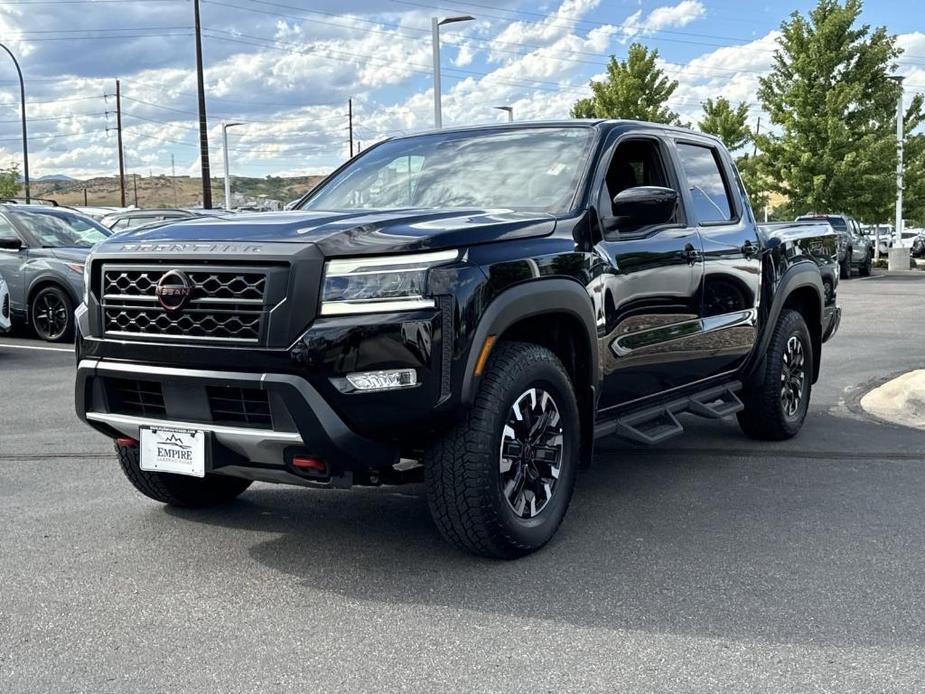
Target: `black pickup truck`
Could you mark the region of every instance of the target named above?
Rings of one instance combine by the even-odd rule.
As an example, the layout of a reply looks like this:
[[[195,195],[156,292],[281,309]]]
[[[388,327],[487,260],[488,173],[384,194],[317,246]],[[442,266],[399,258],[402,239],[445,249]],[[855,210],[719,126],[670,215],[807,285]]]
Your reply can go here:
[[[564,517],[580,467],[590,464],[595,439],[614,434],[652,445],[682,431],[680,412],[716,418],[735,414],[747,436],[783,440],[800,431],[820,369],[822,344],[838,329],[836,239],[827,223],[757,225],[729,155],[717,139],[687,130],[628,121],[565,121],[440,131],[381,142],[342,166],[286,213],[189,220],[117,235],[97,247],[87,264],[86,295],[78,313],[76,408],[82,420],[114,440],[122,469],[138,491],[161,502],[195,507],[230,501],[256,480],[324,488],[423,480],[434,522],[449,542],[493,558],[522,556],[547,543]]]

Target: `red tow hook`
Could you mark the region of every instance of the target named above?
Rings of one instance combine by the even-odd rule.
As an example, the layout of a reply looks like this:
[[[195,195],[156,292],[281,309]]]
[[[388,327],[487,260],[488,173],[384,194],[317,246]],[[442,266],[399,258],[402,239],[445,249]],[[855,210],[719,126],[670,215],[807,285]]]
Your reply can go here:
[[[130,437],[119,437],[115,439],[115,443],[119,446],[124,447],[133,447],[139,444],[138,440]]]

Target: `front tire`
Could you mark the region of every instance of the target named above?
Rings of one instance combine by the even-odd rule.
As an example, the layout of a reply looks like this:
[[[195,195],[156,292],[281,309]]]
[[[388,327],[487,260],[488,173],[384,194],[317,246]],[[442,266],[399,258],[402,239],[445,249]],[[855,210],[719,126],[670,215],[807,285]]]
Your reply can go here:
[[[432,517],[443,537],[455,546],[481,556],[511,559],[539,550],[555,534],[568,508],[577,474],[580,441],[578,408],[572,384],[559,359],[549,349],[529,343],[510,342],[497,345],[484,375],[474,405],[463,420],[431,446],[424,459],[426,491]]]
[[[783,440],[791,438],[799,432],[807,414],[813,379],[813,354],[810,334],[802,315],[795,310],[785,309],[781,314],[776,326],[757,381],[743,392],[744,409],[737,416],[740,427],[747,436],[761,440]]]
[[[30,321],[38,337],[46,342],[62,342],[70,340],[73,334],[74,322],[74,308],[72,300],[64,290],[56,286],[47,286],[39,291],[32,300],[29,310]]]
[[[867,277],[871,275],[872,268],[873,256],[872,252],[868,252],[867,256],[864,263],[860,266],[859,271],[859,275],[862,277]]]
[[[181,507],[202,508],[229,502],[245,491],[251,484],[250,480],[217,475],[207,475],[203,478],[141,470],[139,462],[139,446],[123,446],[116,444],[116,450],[121,468],[126,477],[137,490],[147,497],[165,504]]]
[[[850,249],[846,249],[845,255],[841,264],[840,265],[840,279],[849,279],[851,275],[851,259],[852,254]]]

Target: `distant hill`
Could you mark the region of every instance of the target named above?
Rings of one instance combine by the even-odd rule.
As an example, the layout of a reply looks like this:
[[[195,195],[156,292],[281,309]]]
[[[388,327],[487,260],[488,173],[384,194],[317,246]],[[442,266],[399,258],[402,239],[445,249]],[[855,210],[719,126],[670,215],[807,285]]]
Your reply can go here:
[[[79,180],[64,176],[59,177],[54,175],[32,180],[32,196],[51,199],[63,205],[84,205],[86,192],[86,205],[115,206],[120,205],[120,193],[118,176]],[[163,176],[139,177],[126,176],[126,205],[134,205],[136,188],[138,207],[168,207],[173,206],[188,207],[201,205],[201,179],[187,176]],[[323,177],[319,176],[285,177],[268,176],[264,178],[234,177],[232,191],[252,197],[265,197],[286,202],[297,198],[313,188]],[[220,206],[224,199],[223,180],[213,178],[212,187],[213,206]]]
[[[75,181],[78,179],[62,174],[51,174],[42,176],[32,180],[36,181]]]

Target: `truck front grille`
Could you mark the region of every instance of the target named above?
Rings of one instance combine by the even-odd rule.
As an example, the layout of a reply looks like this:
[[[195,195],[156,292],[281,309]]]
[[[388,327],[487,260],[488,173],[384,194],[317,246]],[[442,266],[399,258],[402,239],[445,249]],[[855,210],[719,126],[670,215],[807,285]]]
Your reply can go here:
[[[115,266],[105,265],[102,274],[102,307],[103,329],[106,335],[132,338],[183,341],[219,341],[254,345],[261,342],[269,306],[267,288],[268,270],[249,268],[157,267]],[[154,292],[160,279],[171,270],[181,270],[189,280],[190,294],[184,305],[176,310],[166,310]]]

